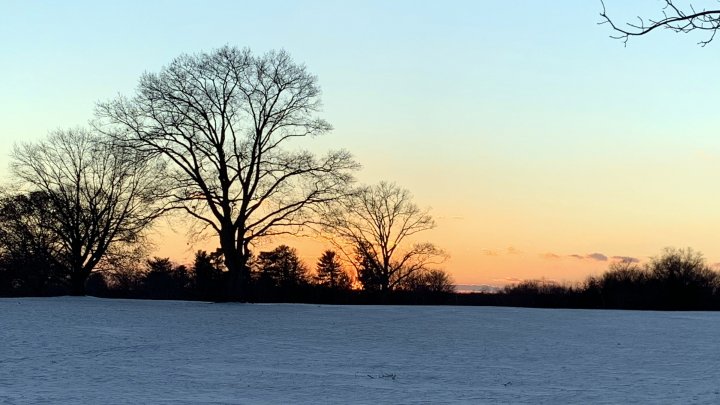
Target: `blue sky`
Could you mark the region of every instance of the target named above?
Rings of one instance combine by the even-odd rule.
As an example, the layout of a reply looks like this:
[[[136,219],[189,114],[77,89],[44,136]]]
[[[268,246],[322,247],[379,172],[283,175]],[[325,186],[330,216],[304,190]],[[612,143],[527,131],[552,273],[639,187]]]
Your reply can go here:
[[[315,142],[313,149],[348,147],[364,166],[360,181],[393,180],[411,190],[420,206],[431,206],[440,226],[427,237],[446,248],[452,256],[446,267],[462,282],[482,282],[517,277],[546,276],[558,279],[577,279],[607,263],[582,264],[571,260],[570,255],[602,254],[642,257],[658,253],[663,246],[691,246],[706,253],[710,261],[720,261],[716,230],[720,224],[717,184],[720,179],[720,138],[715,134],[717,43],[702,48],[696,45],[701,36],[679,36],[662,32],[650,37],[633,39],[627,46],[609,38],[609,27],[599,25],[600,1],[497,1],[206,1],[41,2],[37,1],[0,1],[0,149],[0,167],[7,167],[9,149],[14,142],[42,138],[50,129],[83,125],[91,118],[95,102],[131,92],[143,71],[156,71],[180,54],[210,50],[226,44],[247,47],[258,53],[283,47],[318,76],[323,89],[324,115],[335,127],[333,133]],[[660,2],[607,0],[608,13],[629,20],[638,14],[657,13]],[[548,252],[567,260],[547,262]],[[513,254],[484,255],[479,252],[508,252],[511,246]]]

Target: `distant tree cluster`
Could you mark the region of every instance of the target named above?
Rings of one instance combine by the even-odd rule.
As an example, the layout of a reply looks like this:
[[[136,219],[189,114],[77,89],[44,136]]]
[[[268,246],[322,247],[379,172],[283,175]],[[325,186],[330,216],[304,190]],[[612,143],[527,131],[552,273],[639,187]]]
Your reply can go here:
[[[250,297],[253,302],[290,302],[362,304],[381,303],[447,303],[454,290],[448,275],[444,272],[434,271],[427,274],[436,276],[431,280],[439,284],[434,284],[429,280],[407,285],[401,290],[380,295],[375,292],[353,288],[353,277],[339,260],[336,251],[326,250],[319,259],[315,270],[307,268],[299,258],[296,250],[286,245],[280,245],[274,249],[260,253],[257,258],[251,257]],[[216,252],[197,251],[193,264],[189,266],[174,263],[168,258],[155,257],[92,273],[86,283],[87,292],[95,296],[117,298],[172,299],[218,301],[226,300],[225,288],[229,274],[222,261],[222,254],[219,248]],[[0,285],[10,286],[9,282],[22,283],[36,282],[36,284],[27,284],[22,292],[11,289],[0,291],[4,295],[47,295],[62,293],[62,284],[54,285],[53,289],[48,289],[49,285],[37,285],[37,278],[45,273],[21,273],[0,271]],[[23,279],[24,274],[35,274],[32,280]]]
[[[594,308],[619,309],[688,310],[720,310],[720,274],[708,265],[701,254],[690,249],[676,249],[668,248],[662,254],[643,266],[627,261],[613,263],[607,272],[598,277],[591,277],[581,285],[567,286],[545,281],[528,281],[507,287],[498,294],[471,294],[459,297],[456,302],[466,304],[503,305],[535,307]]]
[[[90,129],[56,130],[42,141],[17,144],[13,152],[11,169],[16,180],[0,194],[0,295],[98,294],[139,297],[254,301],[307,299],[319,290],[331,294],[361,288],[385,299],[395,291],[451,292],[449,276],[434,267],[445,255],[432,244],[409,241],[416,233],[435,227],[431,217],[412,203],[409,192],[389,182],[373,186],[355,186],[353,173],[360,167],[349,152],[341,149],[318,155],[305,149],[310,138],[330,132],[332,126],[318,115],[321,107],[318,79],[283,51],[256,55],[248,50],[226,46],[212,52],[180,56],[158,72],[143,74],[133,95],[99,103]],[[181,213],[196,221],[191,236],[214,235],[221,247],[214,253],[199,252],[192,267],[173,264],[168,257],[148,259],[147,233],[158,217]],[[338,250],[324,253],[313,270],[306,267],[293,248],[284,245],[268,252],[252,252],[258,242],[273,237],[302,233],[328,237]],[[346,273],[345,267],[356,269],[354,274]]]

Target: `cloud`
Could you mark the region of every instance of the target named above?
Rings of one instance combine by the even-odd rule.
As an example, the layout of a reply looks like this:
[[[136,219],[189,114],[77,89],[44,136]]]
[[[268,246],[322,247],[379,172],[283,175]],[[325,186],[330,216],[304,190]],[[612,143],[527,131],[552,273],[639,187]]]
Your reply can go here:
[[[481,251],[480,253],[485,256],[499,256],[500,254],[498,251],[490,249],[481,249]]]
[[[506,253],[510,255],[517,255],[522,253],[521,251],[512,246],[511,246],[506,249]]]
[[[590,259],[598,261],[607,261],[608,259],[609,258],[605,255],[601,253],[591,253],[593,254],[589,254],[586,256],[589,260]]]
[[[503,278],[496,278],[492,280],[494,282],[508,284],[516,284],[524,281],[526,280],[518,278],[512,277],[507,277]]]
[[[609,257],[601,253],[593,253],[584,255],[574,254],[568,256],[572,257],[577,259],[584,260],[607,261]]]
[[[505,249],[492,249],[484,248],[480,250],[480,254],[487,256],[491,256],[512,255],[519,255],[523,253],[523,252],[519,250],[514,247],[510,246]]]
[[[589,260],[602,262],[613,261],[623,262],[630,263],[639,263],[641,260],[635,257],[615,255],[610,257],[602,253],[594,252],[595,253],[583,254],[585,255],[577,254],[571,254],[564,257],[573,258],[579,260]],[[553,260],[562,258],[563,256],[553,253],[550,252],[539,255],[544,259]]]
[[[503,289],[501,286],[492,285],[484,284],[456,284],[455,287],[457,292],[462,293],[478,293],[476,292],[485,293],[496,293]]]
[[[618,261],[626,263],[638,263],[640,260],[638,258],[626,256],[613,256],[610,258],[614,261]]]

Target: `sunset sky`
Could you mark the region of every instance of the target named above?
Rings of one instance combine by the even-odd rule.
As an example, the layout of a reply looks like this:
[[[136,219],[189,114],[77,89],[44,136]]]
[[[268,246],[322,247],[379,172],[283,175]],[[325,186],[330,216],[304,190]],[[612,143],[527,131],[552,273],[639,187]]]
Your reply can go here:
[[[335,126],[334,132],[307,145],[314,151],[343,147],[352,151],[363,167],[357,178],[362,182],[394,181],[411,191],[418,206],[430,207],[439,227],[424,236],[451,254],[444,266],[459,283],[505,284],[514,280],[540,277],[560,281],[576,281],[605,270],[611,261],[623,257],[644,261],[668,246],[691,247],[704,253],[711,263],[720,262],[720,137],[717,133],[719,42],[700,48],[698,35],[679,36],[664,32],[624,43],[609,38],[610,27],[599,24],[600,1],[265,1],[123,1],[110,4],[94,1],[53,2],[0,0],[0,167],[7,169],[10,149],[15,142],[42,139],[50,130],[87,124],[96,102],[132,92],[143,71],[156,71],[182,53],[208,51],[226,44],[250,48],[257,54],[282,47],[317,76],[323,91],[324,117]],[[196,248],[216,245],[211,241],[188,247],[179,224],[174,232],[156,233],[159,254],[184,262]],[[660,2],[606,0],[608,14],[627,22],[637,15],[658,15]],[[291,240],[308,264],[313,264],[323,244]]]

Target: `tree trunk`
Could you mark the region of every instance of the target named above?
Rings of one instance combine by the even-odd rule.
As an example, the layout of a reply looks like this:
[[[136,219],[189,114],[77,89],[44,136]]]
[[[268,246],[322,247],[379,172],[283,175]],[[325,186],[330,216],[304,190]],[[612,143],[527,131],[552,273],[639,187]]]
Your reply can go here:
[[[228,277],[225,288],[225,300],[230,301],[246,301],[248,297],[249,283],[249,273],[247,267],[247,257],[237,250],[237,246],[234,231],[223,230],[220,240],[221,247],[225,261],[225,265],[228,270]]]
[[[71,274],[70,283],[70,296],[85,296],[85,287],[87,276],[79,272],[75,272]]]
[[[380,272],[380,289],[383,294],[387,294],[387,293],[390,289],[390,274],[388,270],[382,269]]]
[[[245,264],[240,255],[234,251],[228,251],[223,248],[225,259],[225,264],[228,270],[228,279],[226,285],[225,299],[229,301],[245,301],[247,294],[246,284],[243,276]]]

